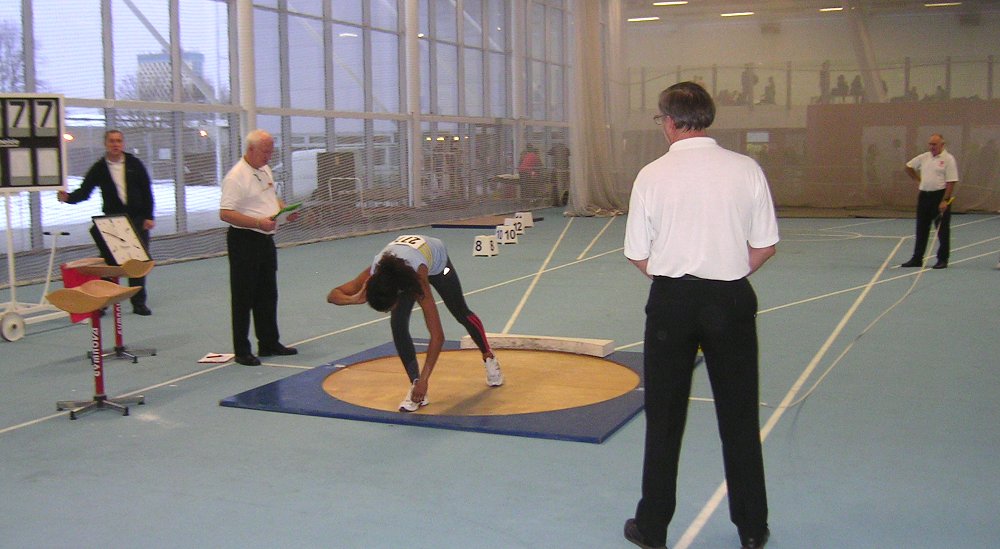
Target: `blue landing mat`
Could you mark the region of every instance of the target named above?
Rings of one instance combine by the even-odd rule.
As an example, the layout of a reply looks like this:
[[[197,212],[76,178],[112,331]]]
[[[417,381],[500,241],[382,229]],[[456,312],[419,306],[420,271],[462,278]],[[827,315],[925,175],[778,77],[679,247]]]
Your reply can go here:
[[[221,406],[344,419],[538,438],[595,443],[601,443],[639,412],[643,405],[641,353],[615,352],[605,358],[635,371],[640,376],[640,386],[622,396],[603,402],[575,408],[536,413],[489,416],[469,416],[390,412],[358,406],[340,400],[323,391],[323,382],[327,377],[341,368],[383,356],[396,356],[391,342],[368,350],[221,400]],[[459,349],[459,342],[447,341],[444,350]]]

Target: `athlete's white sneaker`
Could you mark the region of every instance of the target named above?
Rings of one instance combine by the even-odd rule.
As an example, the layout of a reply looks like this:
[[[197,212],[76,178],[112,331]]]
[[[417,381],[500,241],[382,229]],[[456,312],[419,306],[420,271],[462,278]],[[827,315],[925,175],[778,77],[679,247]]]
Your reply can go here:
[[[413,383],[410,388],[405,399],[399,404],[399,412],[412,412],[417,411],[421,406],[426,406],[429,402],[426,396],[420,401],[416,402],[412,400]]]
[[[501,386],[504,382],[504,378],[500,368],[498,360],[494,357],[486,358],[485,365],[487,380],[487,385],[492,386]]]

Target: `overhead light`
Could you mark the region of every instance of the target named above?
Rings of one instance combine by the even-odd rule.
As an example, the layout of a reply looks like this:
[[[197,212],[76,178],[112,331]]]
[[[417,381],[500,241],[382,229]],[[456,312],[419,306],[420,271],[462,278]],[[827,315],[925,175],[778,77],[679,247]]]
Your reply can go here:
[[[353,37],[357,37],[359,36],[355,33],[348,32],[345,32],[338,34],[338,37],[350,38]]]
[[[832,12],[841,11],[845,8],[841,7],[828,7],[824,8],[820,8],[819,11],[822,12]]]
[[[688,0],[677,0],[673,1],[661,1],[653,2],[652,6],[671,6],[684,5],[688,4]]]
[[[720,16],[725,17],[730,17],[749,16],[754,15],[754,12],[750,11],[746,12],[738,12],[724,13],[720,14]]]
[[[657,21],[661,18],[657,16],[652,16],[650,17],[642,17],[628,18],[627,21],[630,22],[638,22]]]
[[[924,6],[927,7],[945,7],[958,6],[962,4],[962,2],[940,2],[936,3],[925,3]]]

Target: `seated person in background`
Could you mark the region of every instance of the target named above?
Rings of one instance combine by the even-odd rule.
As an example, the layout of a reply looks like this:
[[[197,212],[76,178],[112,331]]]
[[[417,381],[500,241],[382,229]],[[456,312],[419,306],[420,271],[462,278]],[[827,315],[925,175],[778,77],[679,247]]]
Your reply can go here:
[[[864,95],[864,88],[861,77],[860,75],[856,75],[852,81],[850,85],[850,94],[853,98],[855,103],[861,103],[863,99]]]

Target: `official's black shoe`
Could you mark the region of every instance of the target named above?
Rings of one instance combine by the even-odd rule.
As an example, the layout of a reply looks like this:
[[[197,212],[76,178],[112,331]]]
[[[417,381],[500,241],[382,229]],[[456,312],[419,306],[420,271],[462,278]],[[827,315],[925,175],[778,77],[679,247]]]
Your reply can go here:
[[[922,261],[916,259],[912,259],[900,265],[900,267],[905,268],[919,267],[923,267]]]
[[[931,268],[936,269],[943,269],[947,268],[948,264],[947,261],[940,261],[940,260]]]
[[[279,343],[277,346],[267,347],[261,347],[259,350],[259,356],[265,357],[274,356],[285,356],[296,355],[298,352],[296,348],[283,346]]]
[[[624,535],[625,539],[638,546],[644,549],[667,549],[665,544],[658,545],[654,545],[646,540],[639,528],[634,518],[629,518],[624,525]]]
[[[134,304],[133,307],[133,313],[137,315],[144,316],[149,316],[153,313],[150,308],[144,304]]]
[[[747,536],[745,537],[741,535],[741,542],[742,546],[741,549],[762,549],[767,543],[770,533],[766,527],[763,533],[755,536]]]
[[[244,355],[235,355],[235,361],[240,364],[247,366],[259,366],[261,363],[259,359],[255,356],[251,354]]]

